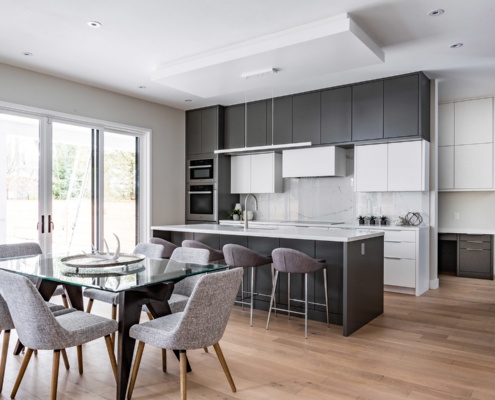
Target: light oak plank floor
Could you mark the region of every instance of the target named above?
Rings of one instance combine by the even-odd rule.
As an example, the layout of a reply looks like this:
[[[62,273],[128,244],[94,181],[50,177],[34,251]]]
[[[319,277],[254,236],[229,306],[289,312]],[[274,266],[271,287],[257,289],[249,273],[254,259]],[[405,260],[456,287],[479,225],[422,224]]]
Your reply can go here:
[[[370,399],[374,400],[495,399],[495,282],[441,275],[439,288],[419,297],[385,293],[385,313],[351,336],[346,338],[341,335],[341,327],[310,322],[308,339],[304,340],[304,328],[301,319],[293,318],[289,321],[281,315],[271,321],[270,330],[265,330],[266,312],[255,312],[254,326],[249,328],[249,312],[235,307],[221,345],[237,387],[237,393],[232,393],[212,348],[208,354],[200,350],[188,352],[193,371],[188,376],[188,399],[244,399],[248,400],[299,399],[317,400],[330,399]],[[61,362],[58,399],[62,400],[85,399],[114,399],[115,387],[104,341],[100,340],[84,346],[85,366],[83,377],[78,374],[75,348],[68,351],[72,369],[65,371]],[[172,353],[168,353],[168,374],[161,371],[161,352],[149,345],[145,349],[133,399],[179,399],[179,365]],[[18,394],[18,400],[48,399],[51,371],[51,352],[40,351],[38,356],[31,361]],[[23,356],[11,356],[16,337],[13,332],[3,392],[0,399],[8,398]],[[111,310],[100,302],[94,309],[97,314],[108,316]]]

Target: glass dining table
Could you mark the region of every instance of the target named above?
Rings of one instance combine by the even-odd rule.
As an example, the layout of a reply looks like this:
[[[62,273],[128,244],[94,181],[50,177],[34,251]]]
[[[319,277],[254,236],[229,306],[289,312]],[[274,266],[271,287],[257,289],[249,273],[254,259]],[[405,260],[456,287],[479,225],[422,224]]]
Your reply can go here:
[[[72,263],[67,261],[67,257],[47,257],[41,255],[28,257],[5,259],[0,259],[0,268],[30,277],[40,278],[38,282],[38,289],[45,300],[49,300],[58,285],[63,284],[66,290],[71,307],[84,311],[82,288],[91,287],[119,294],[119,317],[117,351],[118,369],[116,399],[121,400],[125,399],[135,344],[135,340],[128,335],[131,326],[138,323],[141,315],[142,305],[146,304],[153,317],[157,318],[171,312],[167,302],[171,295],[175,283],[189,276],[218,271],[228,268],[224,265],[210,264],[203,265],[179,262],[172,260],[146,258],[138,262],[112,266],[103,266],[80,265],[76,266]]]

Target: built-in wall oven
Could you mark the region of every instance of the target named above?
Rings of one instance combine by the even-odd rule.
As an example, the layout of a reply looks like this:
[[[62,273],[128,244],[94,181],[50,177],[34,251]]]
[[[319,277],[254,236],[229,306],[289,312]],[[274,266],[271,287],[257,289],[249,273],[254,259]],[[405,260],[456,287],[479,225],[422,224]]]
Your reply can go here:
[[[216,158],[212,157],[213,158],[189,159],[187,163],[187,182],[191,184],[196,183],[200,184],[207,183],[216,183]]]
[[[209,184],[188,184],[186,193],[187,219],[189,221],[217,221],[217,191],[215,183]]]

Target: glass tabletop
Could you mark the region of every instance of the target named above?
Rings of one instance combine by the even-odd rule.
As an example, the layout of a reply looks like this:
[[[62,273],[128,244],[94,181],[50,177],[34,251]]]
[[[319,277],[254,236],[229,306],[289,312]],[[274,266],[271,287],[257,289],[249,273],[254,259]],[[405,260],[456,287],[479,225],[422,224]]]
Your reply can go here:
[[[117,292],[146,286],[162,282],[175,282],[189,276],[226,269],[227,265],[207,264],[203,265],[179,262],[174,260],[146,258],[140,262],[127,265],[110,267],[80,268],[68,266],[61,261],[63,257],[46,257],[42,255],[7,259],[0,259],[0,269],[8,270],[31,277],[37,277],[58,282],[87,287],[93,287],[113,292]]]

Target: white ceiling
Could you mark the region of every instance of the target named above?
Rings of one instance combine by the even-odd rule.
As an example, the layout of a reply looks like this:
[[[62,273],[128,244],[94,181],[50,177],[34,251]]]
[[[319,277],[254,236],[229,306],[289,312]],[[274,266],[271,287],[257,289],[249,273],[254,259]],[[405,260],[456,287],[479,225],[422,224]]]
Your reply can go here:
[[[229,105],[268,96],[300,92],[422,70],[431,78],[439,78],[440,100],[468,98],[495,94],[495,0],[179,0],[51,0],[47,2],[36,0],[0,0],[0,62],[82,83],[182,109],[188,109],[215,104]],[[346,13],[384,53],[384,60],[357,60],[355,47],[343,39],[339,46],[316,40],[298,44],[282,54],[275,49],[264,50],[263,55],[249,53],[229,63],[223,62],[192,71],[157,79],[163,68],[224,51],[251,43],[330,18],[336,18]],[[254,84],[237,76],[244,67],[246,73],[276,67],[281,72]],[[428,17],[428,12],[440,8],[446,12],[438,17]],[[97,29],[88,27],[87,21],[100,21],[103,27]],[[448,46],[459,41],[465,45],[453,50]]]

